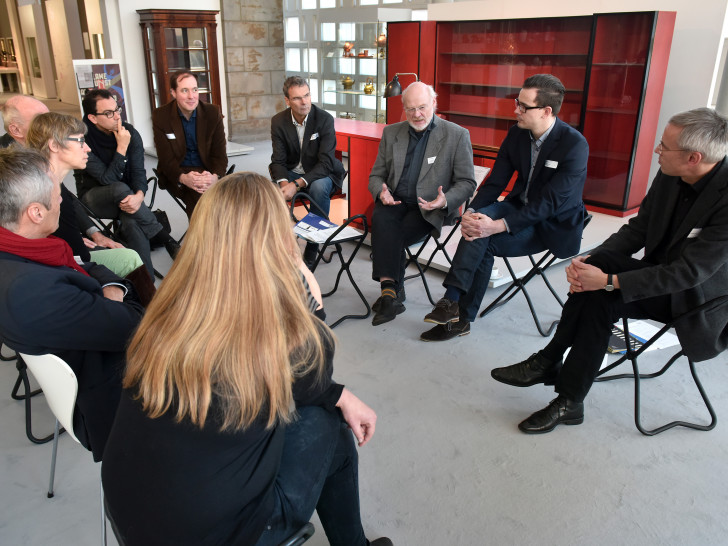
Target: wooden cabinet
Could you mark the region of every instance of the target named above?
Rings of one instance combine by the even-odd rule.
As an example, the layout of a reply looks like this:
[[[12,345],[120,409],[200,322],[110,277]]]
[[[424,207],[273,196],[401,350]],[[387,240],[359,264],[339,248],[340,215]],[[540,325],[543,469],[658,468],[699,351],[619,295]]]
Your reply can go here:
[[[389,24],[389,59],[400,59],[395,72],[418,72],[421,81],[434,84],[438,97],[438,112],[445,118],[470,130],[476,164],[490,167],[509,128],[515,123],[514,102],[526,78],[536,73],[552,73],[566,86],[566,95],[559,117],[583,133],[591,146],[584,200],[592,209],[624,216],[636,210],[646,192],[675,17],[675,12],[638,12],[550,18],[420,23],[419,41],[415,42],[413,23]],[[396,121],[394,108],[390,100],[388,122]],[[434,54],[412,52],[434,46]],[[431,32],[435,24],[436,39],[422,39]],[[422,43],[418,48],[411,48],[412,43]],[[425,62],[428,57],[434,59],[434,64]]]
[[[172,10],[149,9],[138,10],[145,52],[150,103],[153,110],[171,100],[169,81],[169,74],[184,69],[191,71],[197,76],[201,100],[217,105],[221,105],[216,28],[216,15],[220,12],[211,10]]]

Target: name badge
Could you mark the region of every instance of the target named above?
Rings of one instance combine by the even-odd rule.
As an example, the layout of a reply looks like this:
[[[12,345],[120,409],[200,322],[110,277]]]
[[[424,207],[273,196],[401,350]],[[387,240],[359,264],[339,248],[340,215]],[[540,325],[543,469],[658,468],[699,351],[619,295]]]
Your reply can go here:
[[[556,161],[550,160],[546,160],[545,163],[545,167],[554,169],[558,167],[558,162]]]
[[[174,133],[167,133],[166,136],[168,140],[172,140],[176,139],[176,137]]]
[[[318,133],[314,133],[310,138],[311,142],[312,141],[318,138],[319,136],[319,134]]]
[[[434,157],[428,157],[427,160],[428,164],[430,164],[430,165],[434,163],[436,159],[436,156],[432,156]]]
[[[688,239],[693,238],[697,238],[698,236],[702,230],[702,228],[693,228],[689,233],[687,237]]]

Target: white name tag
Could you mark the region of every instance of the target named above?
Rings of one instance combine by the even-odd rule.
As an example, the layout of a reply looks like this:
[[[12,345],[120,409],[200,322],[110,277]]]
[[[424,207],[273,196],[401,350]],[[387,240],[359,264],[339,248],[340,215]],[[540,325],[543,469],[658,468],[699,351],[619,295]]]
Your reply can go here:
[[[698,236],[702,230],[702,228],[695,228],[691,230],[687,237],[688,238],[694,238],[698,237]]]
[[[319,136],[319,134],[318,133],[314,133],[310,138],[311,142],[312,141],[318,138]]]
[[[436,156],[434,156],[427,158],[428,165],[429,164],[433,164],[435,162],[436,158]]]
[[[172,140],[176,139],[176,137],[174,133],[169,133],[167,134],[166,135],[167,139]]]
[[[545,167],[548,168],[552,168],[554,169],[558,167],[558,162],[556,161],[550,160],[546,160],[545,163]]]

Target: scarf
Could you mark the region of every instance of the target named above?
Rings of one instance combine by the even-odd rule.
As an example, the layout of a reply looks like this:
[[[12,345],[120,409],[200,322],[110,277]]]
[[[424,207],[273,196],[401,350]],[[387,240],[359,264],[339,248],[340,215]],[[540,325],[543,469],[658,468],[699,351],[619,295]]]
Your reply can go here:
[[[117,144],[116,137],[112,134],[108,134],[100,130],[89,120],[87,116],[84,116],[84,122],[89,130],[85,136],[86,142],[91,149],[92,153],[106,166],[110,165],[114,158],[116,152]],[[122,181],[128,184],[130,176],[128,162],[124,170]],[[131,132],[129,124],[123,123],[124,127]]]
[[[88,276],[87,272],[76,263],[71,249],[65,241],[54,236],[36,239],[29,239],[16,234],[0,226],[0,251],[15,255],[35,262],[51,266],[66,266]]]

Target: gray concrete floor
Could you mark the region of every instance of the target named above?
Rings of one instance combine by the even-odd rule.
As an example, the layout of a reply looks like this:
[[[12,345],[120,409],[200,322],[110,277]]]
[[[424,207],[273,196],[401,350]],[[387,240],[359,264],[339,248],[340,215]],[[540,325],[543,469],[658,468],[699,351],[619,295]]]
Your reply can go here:
[[[428,327],[421,319],[431,309],[419,279],[407,282],[407,311],[388,324],[372,328],[370,320],[347,320],[334,330],[338,341],[334,376],[377,411],[379,418],[373,441],[359,451],[362,517],[368,537],[389,536],[397,546],[514,544],[525,545],[681,544],[686,545],[726,544],[727,537],[728,429],[724,422],[708,433],[676,429],[650,439],[639,434],[633,423],[633,388],[630,380],[595,385],[586,402],[585,423],[577,427],[559,427],[548,435],[528,436],[517,431],[517,423],[546,404],[555,394],[543,385],[521,390],[491,380],[490,369],[518,361],[545,345],[534,326],[524,299],[516,298],[509,305],[474,323],[471,334],[443,344],[420,343],[417,336]],[[9,397],[16,374],[14,363],[1,363],[0,376],[0,544],[99,544],[99,468],[85,451],[66,436],[61,437],[54,499],[45,498],[51,445],[34,446],[25,438],[23,405]],[[707,417],[683,360],[664,377],[643,383],[643,416],[648,427],[679,418],[705,421]],[[697,366],[720,419],[728,417],[728,381],[725,376],[726,354]],[[337,293],[324,300],[330,318],[363,308],[346,280]],[[371,266],[366,247],[355,259],[352,273],[370,303],[378,297],[378,286],[370,280]],[[266,173],[271,143],[255,143],[255,153],[233,159],[238,169]],[[557,320],[560,309],[537,278],[530,289],[543,320]],[[177,237],[187,228],[186,218],[163,191],[155,206],[167,211]],[[53,419],[41,396],[34,400],[34,425],[38,434],[52,432]],[[324,291],[332,285],[336,267],[321,264],[316,274]],[[560,292],[567,292],[562,263],[546,273]],[[645,369],[655,368],[672,353],[671,349],[648,354],[643,363]],[[171,264],[163,249],[152,254],[156,268],[165,273]],[[427,276],[436,298],[441,295],[442,273],[434,271]],[[315,516],[316,534],[307,544],[321,546],[328,544]],[[500,287],[487,293],[486,303],[502,292]]]

